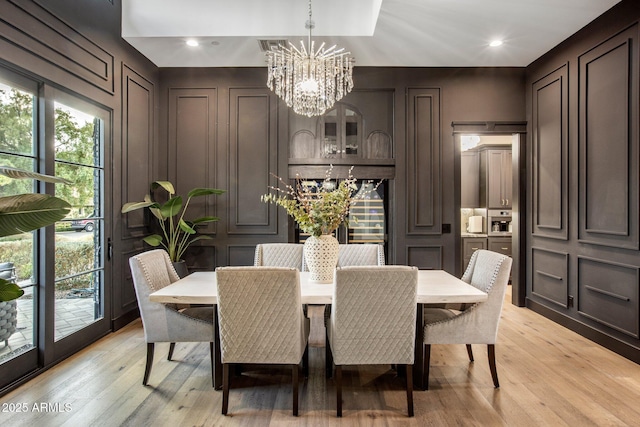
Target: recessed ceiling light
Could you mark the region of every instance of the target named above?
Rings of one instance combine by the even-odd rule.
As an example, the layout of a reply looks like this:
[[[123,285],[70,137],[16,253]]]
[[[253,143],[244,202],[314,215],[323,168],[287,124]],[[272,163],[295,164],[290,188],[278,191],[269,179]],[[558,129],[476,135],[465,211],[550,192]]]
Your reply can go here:
[[[497,47],[503,44],[503,41],[501,40],[494,40],[489,43],[489,46],[493,47]]]
[[[186,43],[188,46],[195,47],[199,45],[198,41],[193,39],[189,39],[191,40],[187,40]]]

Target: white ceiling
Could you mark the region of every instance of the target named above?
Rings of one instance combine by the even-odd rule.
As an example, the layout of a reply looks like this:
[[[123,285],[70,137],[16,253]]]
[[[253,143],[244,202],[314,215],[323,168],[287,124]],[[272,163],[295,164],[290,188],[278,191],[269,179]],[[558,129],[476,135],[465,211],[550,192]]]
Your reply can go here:
[[[618,0],[314,0],[313,5],[313,41],[346,48],[356,60],[356,66],[462,67],[469,66],[526,66],[620,1]],[[308,0],[122,0],[122,37],[159,67],[230,67],[265,66],[265,57],[258,43],[258,39],[287,39],[297,45],[309,35],[304,25],[308,18]],[[201,44],[194,48],[184,45],[188,38],[197,39]],[[502,39],[505,44],[496,48],[488,47],[492,39]]]

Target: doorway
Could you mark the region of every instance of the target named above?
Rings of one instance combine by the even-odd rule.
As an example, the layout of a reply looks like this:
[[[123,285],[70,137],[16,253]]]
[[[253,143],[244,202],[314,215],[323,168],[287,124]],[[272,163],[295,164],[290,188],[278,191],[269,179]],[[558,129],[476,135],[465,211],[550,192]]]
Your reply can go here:
[[[456,212],[459,234],[456,235],[460,274],[464,271],[471,255],[476,249],[487,249],[510,256],[513,260],[511,279],[512,289],[512,301],[515,305],[524,306],[525,288],[524,264],[519,261],[525,260],[524,243],[525,217],[526,207],[524,197],[524,150],[526,123],[466,122],[453,122],[455,148]]]
[[[33,180],[0,180],[0,189],[3,196],[28,193],[45,193],[65,199],[72,207],[68,216],[54,225],[31,232],[0,238],[0,263],[10,265],[10,279],[24,290],[24,295],[12,301],[16,312],[15,327],[0,346],[0,390],[29,373],[56,362],[99,338],[111,330],[110,290],[107,285],[110,273],[105,252],[107,230],[111,229],[103,214],[111,210],[109,193],[111,174],[109,150],[111,137],[111,112],[70,93],[0,67],[0,165],[66,178],[71,184],[46,184]]]

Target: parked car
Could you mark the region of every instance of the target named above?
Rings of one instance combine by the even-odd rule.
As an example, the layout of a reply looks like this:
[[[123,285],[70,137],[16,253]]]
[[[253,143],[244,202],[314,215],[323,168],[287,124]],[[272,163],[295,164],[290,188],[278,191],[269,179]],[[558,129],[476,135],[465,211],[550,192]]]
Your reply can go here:
[[[86,219],[82,219],[72,220],[71,223],[71,229],[76,230],[74,231],[78,232],[82,231],[93,232],[95,228],[94,218],[88,218]]]

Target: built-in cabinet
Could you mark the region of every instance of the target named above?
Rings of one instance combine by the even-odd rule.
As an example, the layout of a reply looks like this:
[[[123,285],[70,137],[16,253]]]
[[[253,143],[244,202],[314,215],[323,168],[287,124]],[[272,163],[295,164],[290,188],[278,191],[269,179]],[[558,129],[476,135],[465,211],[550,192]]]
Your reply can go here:
[[[480,177],[479,164],[479,153],[475,150],[469,150],[461,152],[461,208],[476,208],[481,207],[479,193],[479,181]]]
[[[484,149],[480,151],[480,195],[480,202],[489,209],[511,209],[512,205],[512,153],[510,148],[501,149]]]
[[[462,237],[462,271],[465,271],[474,252],[481,249],[487,249],[487,237]]]
[[[492,251],[511,257],[512,255],[512,241],[511,237],[488,237],[488,244],[487,248]]]

